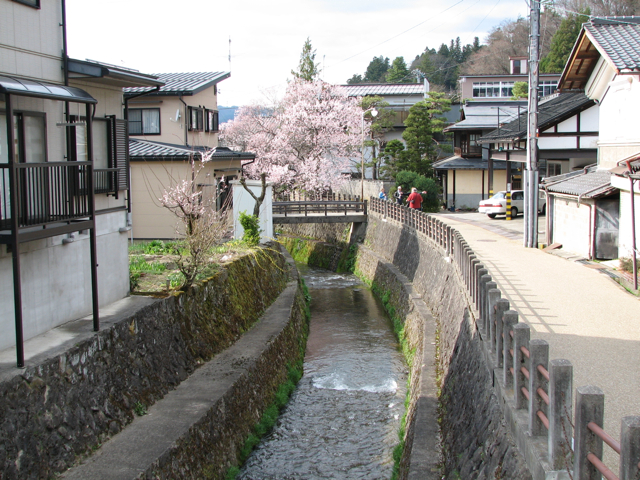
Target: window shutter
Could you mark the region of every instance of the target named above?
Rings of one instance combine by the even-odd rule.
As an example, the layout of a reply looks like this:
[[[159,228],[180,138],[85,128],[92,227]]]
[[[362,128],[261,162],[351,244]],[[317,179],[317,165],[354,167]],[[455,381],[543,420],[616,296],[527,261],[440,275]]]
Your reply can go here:
[[[122,119],[115,119],[113,142],[114,142],[114,167],[118,169],[117,176],[117,187],[116,191],[127,190],[129,189],[129,141],[127,121]]]

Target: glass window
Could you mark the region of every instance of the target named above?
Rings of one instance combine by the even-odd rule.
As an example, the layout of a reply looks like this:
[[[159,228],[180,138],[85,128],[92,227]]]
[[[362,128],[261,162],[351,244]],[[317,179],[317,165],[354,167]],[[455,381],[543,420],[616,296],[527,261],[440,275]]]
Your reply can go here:
[[[129,109],[128,115],[129,125],[129,135],[158,135],[161,133],[160,126],[160,108],[152,108],[150,109]]]
[[[203,109],[195,107],[189,107],[189,130],[194,131],[203,131]]]
[[[219,132],[219,115],[217,111],[213,110],[208,110],[207,108],[206,113],[207,121],[205,130],[209,132]]]
[[[23,115],[23,124],[25,155],[24,161],[32,163],[41,163],[46,161],[46,149],[45,126],[45,117],[42,115],[33,116],[29,115]]]
[[[109,138],[108,125],[108,121],[105,119],[101,119],[95,118],[92,125],[93,129],[93,153],[94,169],[104,169],[109,168],[109,153],[108,142]]]

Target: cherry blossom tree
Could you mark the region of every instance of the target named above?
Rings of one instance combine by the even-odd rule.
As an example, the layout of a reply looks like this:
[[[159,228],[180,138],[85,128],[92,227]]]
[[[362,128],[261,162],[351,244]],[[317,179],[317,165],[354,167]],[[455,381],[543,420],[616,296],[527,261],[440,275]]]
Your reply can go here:
[[[249,178],[259,179],[262,174],[280,190],[297,188],[308,191],[319,192],[338,187],[346,179],[342,174],[350,170],[351,160],[361,148],[362,128],[362,112],[357,99],[348,97],[344,89],[321,81],[309,82],[294,80],[289,85],[283,98],[273,106],[256,105],[241,107],[233,120],[222,125],[220,139],[227,147],[256,153],[256,160],[244,169]]]
[[[177,265],[184,278],[181,290],[187,290],[203,271],[208,263],[208,258],[212,247],[221,241],[228,232],[228,209],[221,209],[217,211],[213,206],[216,202],[210,203],[203,200],[202,191],[197,188],[198,176],[202,171],[205,165],[211,158],[211,152],[203,155],[198,161],[195,157],[190,158],[191,169],[188,178],[180,179],[172,178],[172,184],[166,186],[162,195],[159,199],[160,203],[177,217],[176,237],[184,237],[177,244],[175,251],[177,255]]]

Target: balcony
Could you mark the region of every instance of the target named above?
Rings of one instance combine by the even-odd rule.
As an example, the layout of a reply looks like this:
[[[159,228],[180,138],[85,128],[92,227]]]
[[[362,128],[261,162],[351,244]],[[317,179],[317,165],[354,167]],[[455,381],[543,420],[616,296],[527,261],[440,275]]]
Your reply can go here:
[[[86,219],[91,216],[92,198],[89,188],[91,184],[91,162],[50,162],[46,163],[22,163],[16,165],[17,183],[17,192],[11,192],[9,164],[0,164],[0,230],[12,230],[12,221],[11,202],[17,202],[17,225],[19,230],[31,227],[42,227],[42,230],[50,230],[47,234],[41,233],[34,236],[38,238],[42,238],[60,234],[56,228],[48,229],[49,225]],[[102,189],[110,186],[103,182]],[[111,172],[107,172],[107,179]]]

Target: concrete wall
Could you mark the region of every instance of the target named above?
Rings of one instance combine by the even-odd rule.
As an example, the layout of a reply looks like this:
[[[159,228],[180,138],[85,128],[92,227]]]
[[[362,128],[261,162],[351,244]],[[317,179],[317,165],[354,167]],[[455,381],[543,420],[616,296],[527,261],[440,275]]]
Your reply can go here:
[[[553,202],[553,222],[551,243],[561,243],[564,249],[589,258],[591,249],[591,235],[590,233],[592,200],[583,200],[583,204],[578,204],[576,199],[553,196],[550,196],[550,201]]]
[[[26,340],[71,320],[91,314],[92,308],[89,234],[75,232],[72,243],[63,244],[62,239],[69,239],[67,235],[21,244],[21,266],[24,338]],[[98,275],[99,303],[104,306],[126,296],[129,291],[127,233],[119,233],[118,228],[126,226],[126,211],[99,216],[97,220]],[[15,326],[11,253],[7,253],[6,245],[0,247],[0,332],[0,349],[15,345]]]
[[[152,405],[190,375],[198,366],[229,346],[254,324],[265,309],[274,301],[287,285],[289,272],[283,256],[271,249],[264,251],[264,257],[245,256],[232,263],[210,280],[186,293],[155,301],[150,299],[145,307],[96,333],[87,333],[84,340],[71,340],[61,352],[45,359],[39,364],[17,372],[0,383],[0,415],[3,427],[0,431],[0,468],[3,480],[49,478],[73,464],[79,456],[89,454],[133,420],[135,403]],[[190,478],[183,475],[213,463],[216,477],[221,479],[229,465],[233,465],[244,438],[259,419],[280,382],[285,378],[287,363],[299,360],[301,340],[305,331],[302,295],[294,273],[292,283],[295,293],[290,307],[291,317],[283,323],[287,326],[265,346],[264,353],[249,371],[208,417],[209,423],[194,428],[172,450],[169,460],[155,465],[154,469],[165,474],[162,478]],[[68,327],[79,331],[89,326],[77,325]]]
[[[233,195],[233,215],[234,237],[240,240],[244,234],[244,229],[240,222],[240,213],[244,212],[248,215],[252,215],[256,204],[253,198],[238,181],[232,181]],[[274,239],[272,211],[272,188],[271,184],[267,184],[264,200],[260,207],[259,216],[259,227],[261,231],[261,242],[266,242]],[[261,181],[253,180],[246,180],[246,185],[256,197],[260,197],[262,190],[262,186]]]

